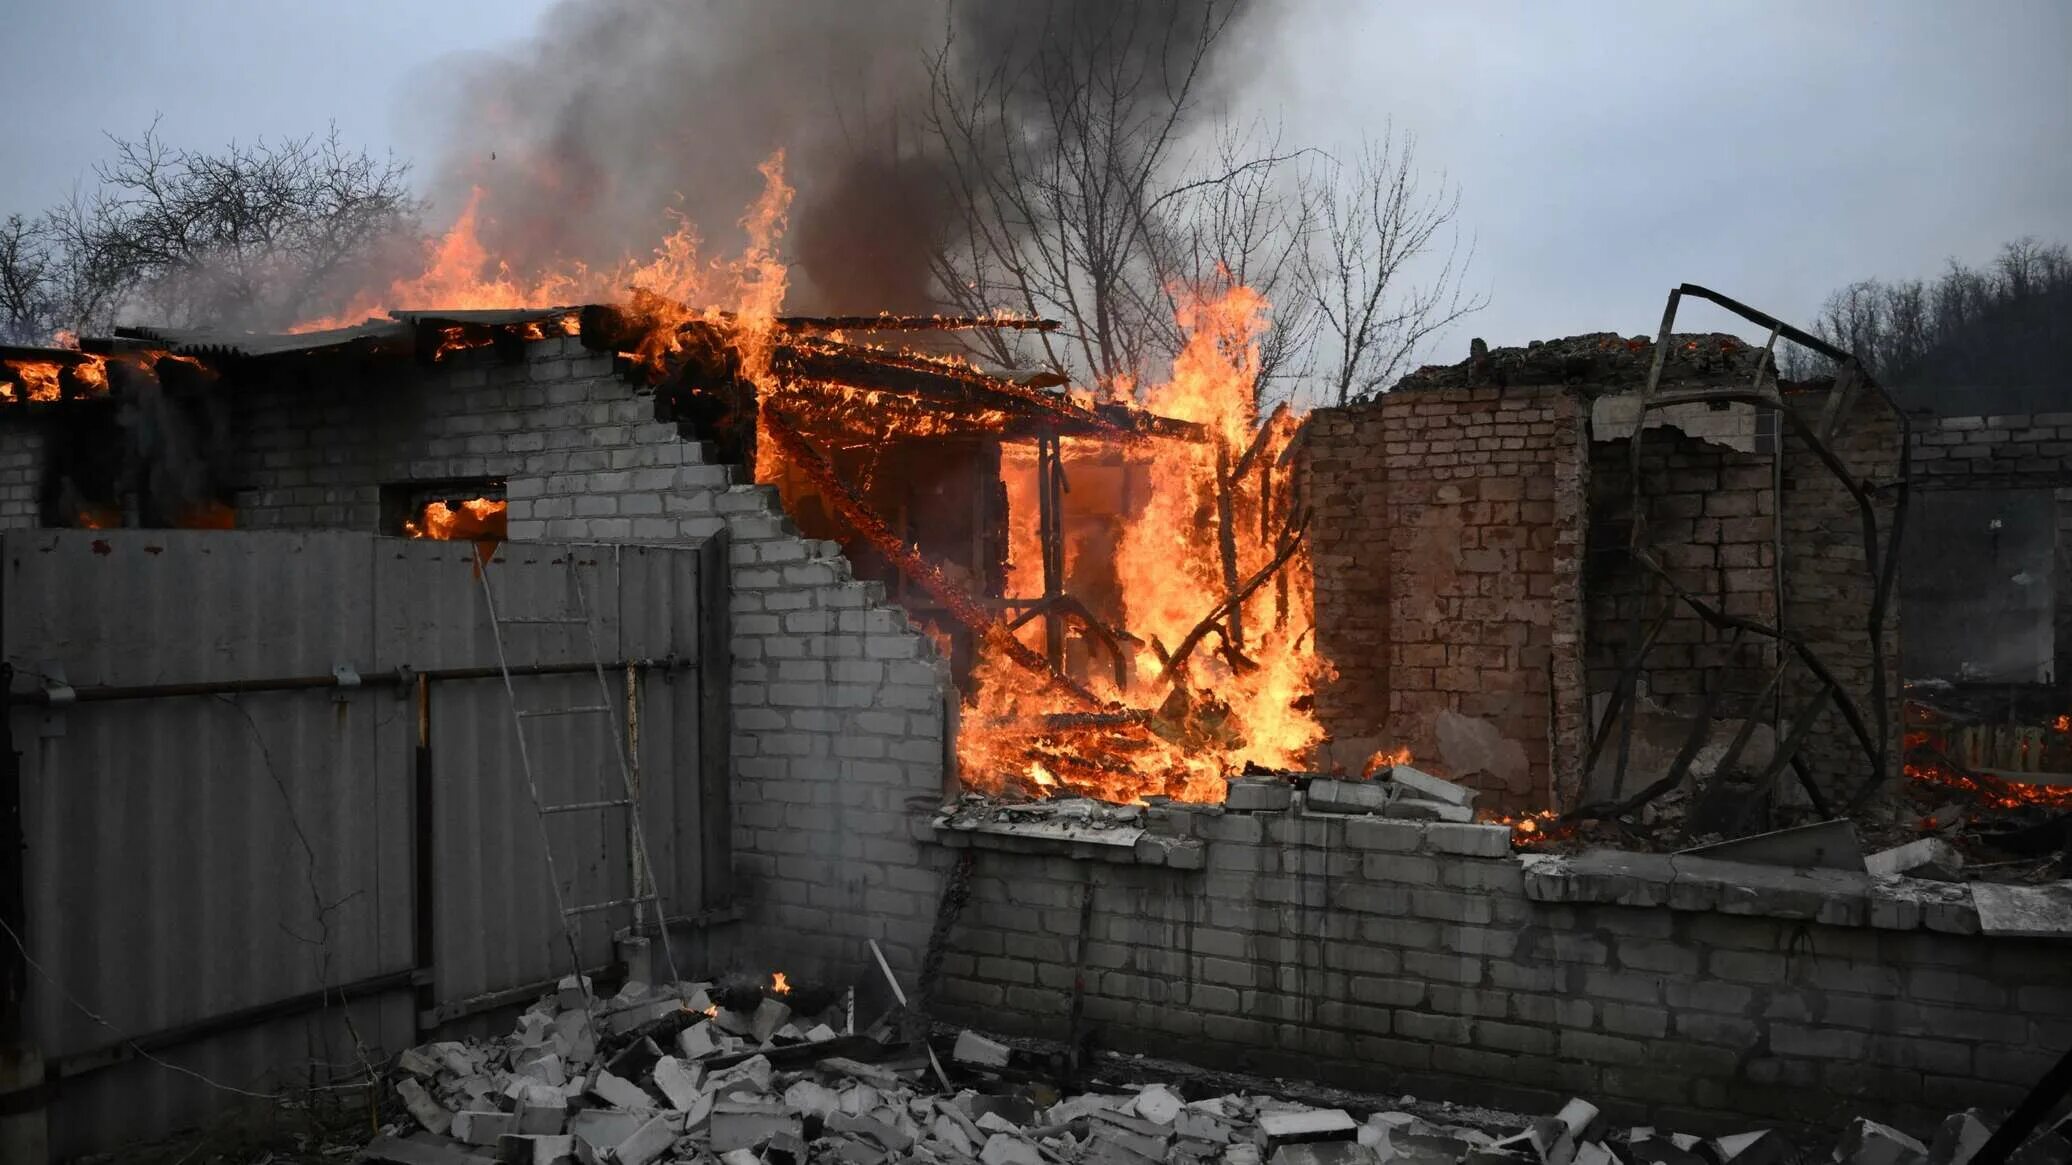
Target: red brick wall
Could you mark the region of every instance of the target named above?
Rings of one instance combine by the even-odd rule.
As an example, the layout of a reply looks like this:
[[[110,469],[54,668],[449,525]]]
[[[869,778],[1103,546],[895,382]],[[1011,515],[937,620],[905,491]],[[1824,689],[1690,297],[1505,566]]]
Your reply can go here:
[[[1584,583],[1587,599],[1587,661],[1592,695],[1609,695],[1630,655],[1637,613],[1643,633],[1667,604],[1670,616],[1649,654],[1644,695],[1654,703],[1674,712],[1696,714],[1716,684],[1726,684],[1717,717],[1745,716],[1776,665],[1775,641],[1747,635],[1738,651],[1731,647],[1732,633],[1717,628],[1683,604],[1670,602],[1669,592],[1631,558],[1631,438],[1595,441],[1591,448],[1591,515]],[[1646,431],[1641,443],[1643,499],[1649,552],[1681,587],[1730,616],[1775,622],[1775,497],[1770,454],[1741,451],[1691,437],[1676,427],[1664,426]]]
[[[1308,441],[1309,495],[1315,508],[1319,646],[1342,676],[1318,708],[1335,736],[1380,734],[1413,750],[1420,766],[1447,773],[1437,732],[1443,712],[1482,719],[1523,752],[1523,765],[1502,772],[1452,773],[1485,790],[1484,806],[1538,809],[1554,800],[1557,779],[1566,786],[1583,729],[1579,584],[1586,467],[1578,398],[1564,387],[1419,389],[1388,394],[1375,403],[1318,412]]]
[[[1317,713],[1336,739],[1385,736],[1389,696],[1389,662],[1383,646],[1389,641],[1390,558],[1384,448],[1387,420],[1378,406],[1320,410],[1309,422],[1302,488],[1312,511],[1310,536],[1313,561],[1316,640],[1320,652],[1334,663],[1338,674],[1317,691]]]

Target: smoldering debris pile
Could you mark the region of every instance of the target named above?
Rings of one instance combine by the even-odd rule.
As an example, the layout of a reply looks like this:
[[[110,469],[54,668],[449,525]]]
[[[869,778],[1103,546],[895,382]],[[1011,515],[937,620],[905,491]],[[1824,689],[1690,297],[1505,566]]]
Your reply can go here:
[[[1171,1084],[1112,1085],[1069,1096],[1055,1090],[1046,1059],[968,1031],[935,1047],[891,1038],[896,1012],[862,1034],[853,1033],[853,995],[691,982],[663,991],[636,982],[586,1011],[584,987],[572,981],[525,1012],[512,1035],[492,1042],[445,1041],[410,1050],[398,1058],[396,1094],[409,1115],[365,1148],[359,1160],[414,1165],[653,1165],[670,1161],[740,1165],[882,1165],[893,1160],[992,1165],[1150,1165],[1158,1162],[1245,1165],[1811,1165],[1781,1133],[1765,1131],[1709,1139],[1642,1128],[1608,1131],[1593,1104],[1574,1099],[1552,1116],[1535,1118],[1401,1101],[1420,1112],[1377,1110],[1358,1120],[1347,1110],[1246,1093],[1187,1098]],[[1844,1165],[1965,1165],[1988,1133],[1976,1114],[1958,1114],[1930,1147],[1871,1121],[1856,1122],[1831,1157]]]

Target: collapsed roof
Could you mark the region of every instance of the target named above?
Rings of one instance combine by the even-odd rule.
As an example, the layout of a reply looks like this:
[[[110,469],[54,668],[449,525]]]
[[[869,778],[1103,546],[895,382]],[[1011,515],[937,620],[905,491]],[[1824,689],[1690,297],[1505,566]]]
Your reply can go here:
[[[963,359],[885,347],[853,339],[850,333],[911,332],[982,328],[1053,331],[1056,321],[1012,317],[881,316],[778,317],[770,366],[789,389],[817,398],[816,416],[855,422],[855,440],[869,440],[894,415],[909,421],[902,431],[938,436],[964,433],[1013,438],[1040,433],[1113,440],[1159,437],[1198,440],[1200,427],[1071,390],[1054,374],[1017,377]],[[399,310],[351,327],[277,334],[148,325],[117,327],[114,336],[85,338],[79,349],[7,348],[1,358],[62,371],[117,352],[163,352],[224,365],[298,357],[414,357],[429,364],[451,349],[492,345],[512,355],[526,341],[559,335],[579,336],[592,350],[617,352],[634,346],[633,326],[623,311],[608,305],[572,305],[541,308]],[[622,363],[624,373],[673,389],[720,371],[709,361],[680,359],[662,373]],[[681,326],[673,350],[724,347],[723,321],[697,320]],[[38,402],[84,398],[90,385],[35,394]],[[0,387],[25,378],[0,368]],[[1,394],[7,399],[29,401],[29,392]]]

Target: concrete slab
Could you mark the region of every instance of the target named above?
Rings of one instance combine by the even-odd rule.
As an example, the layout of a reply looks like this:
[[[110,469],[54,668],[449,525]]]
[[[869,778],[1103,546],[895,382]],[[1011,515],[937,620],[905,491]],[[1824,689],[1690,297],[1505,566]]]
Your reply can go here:
[[[2072,937],[2072,881],[2061,882],[2038,886],[2007,885],[1979,882],[1971,883],[1972,896],[1977,910],[1981,932],[1990,935],[2037,937]]]

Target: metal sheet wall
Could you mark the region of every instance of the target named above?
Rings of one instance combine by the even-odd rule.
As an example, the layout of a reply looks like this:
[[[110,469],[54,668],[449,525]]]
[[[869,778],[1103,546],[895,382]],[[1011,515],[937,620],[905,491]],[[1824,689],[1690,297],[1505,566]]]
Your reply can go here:
[[[363,687],[170,696],[9,709],[21,765],[30,982],[25,1024],[49,1062],[75,1066],[120,1043],[372,979],[379,988],[352,1006],[349,1034],[340,1007],[261,1020],[156,1053],[222,1084],[260,1091],[352,1074],[361,1056],[387,1056],[417,1038],[409,973],[429,974],[433,1002],[448,1005],[566,973],[568,964],[502,679],[443,679],[429,684],[431,847],[420,850],[417,686],[397,674],[495,665],[475,547],[340,533],[39,531],[4,538],[4,645],[19,694],[59,681],[76,689],[330,676],[341,664],[368,681]],[[678,657],[686,670],[641,672],[643,809],[665,898],[703,899],[681,814],[698,806],[697,730],[698,552],[692,549],[506,544],[487,571],[502,618],[573,616],[575,571],[594,614],[601,659]],[[108,1147],[198,1120],[238,1096],[146,1062],[60,1079],[50,1109],[54,1149],[65,1155]],[[604,677],[614,714],[528,720],[532,767],[548,803],[614,797],[626,675],[615,668]],[[570,904],[626,896],[632,870],[623,810],[550,818],[556,860]],[[592,660],[583,627],[529,622],[506,636],[512,666]],[[515,679],[520,707],[598,704],[598,678],[590,672]],[[585,964],[604,963],[629,910],[595,915],[581,935]],[[433,912],[429,967],[415,967],[419,862],[429,863]]]

